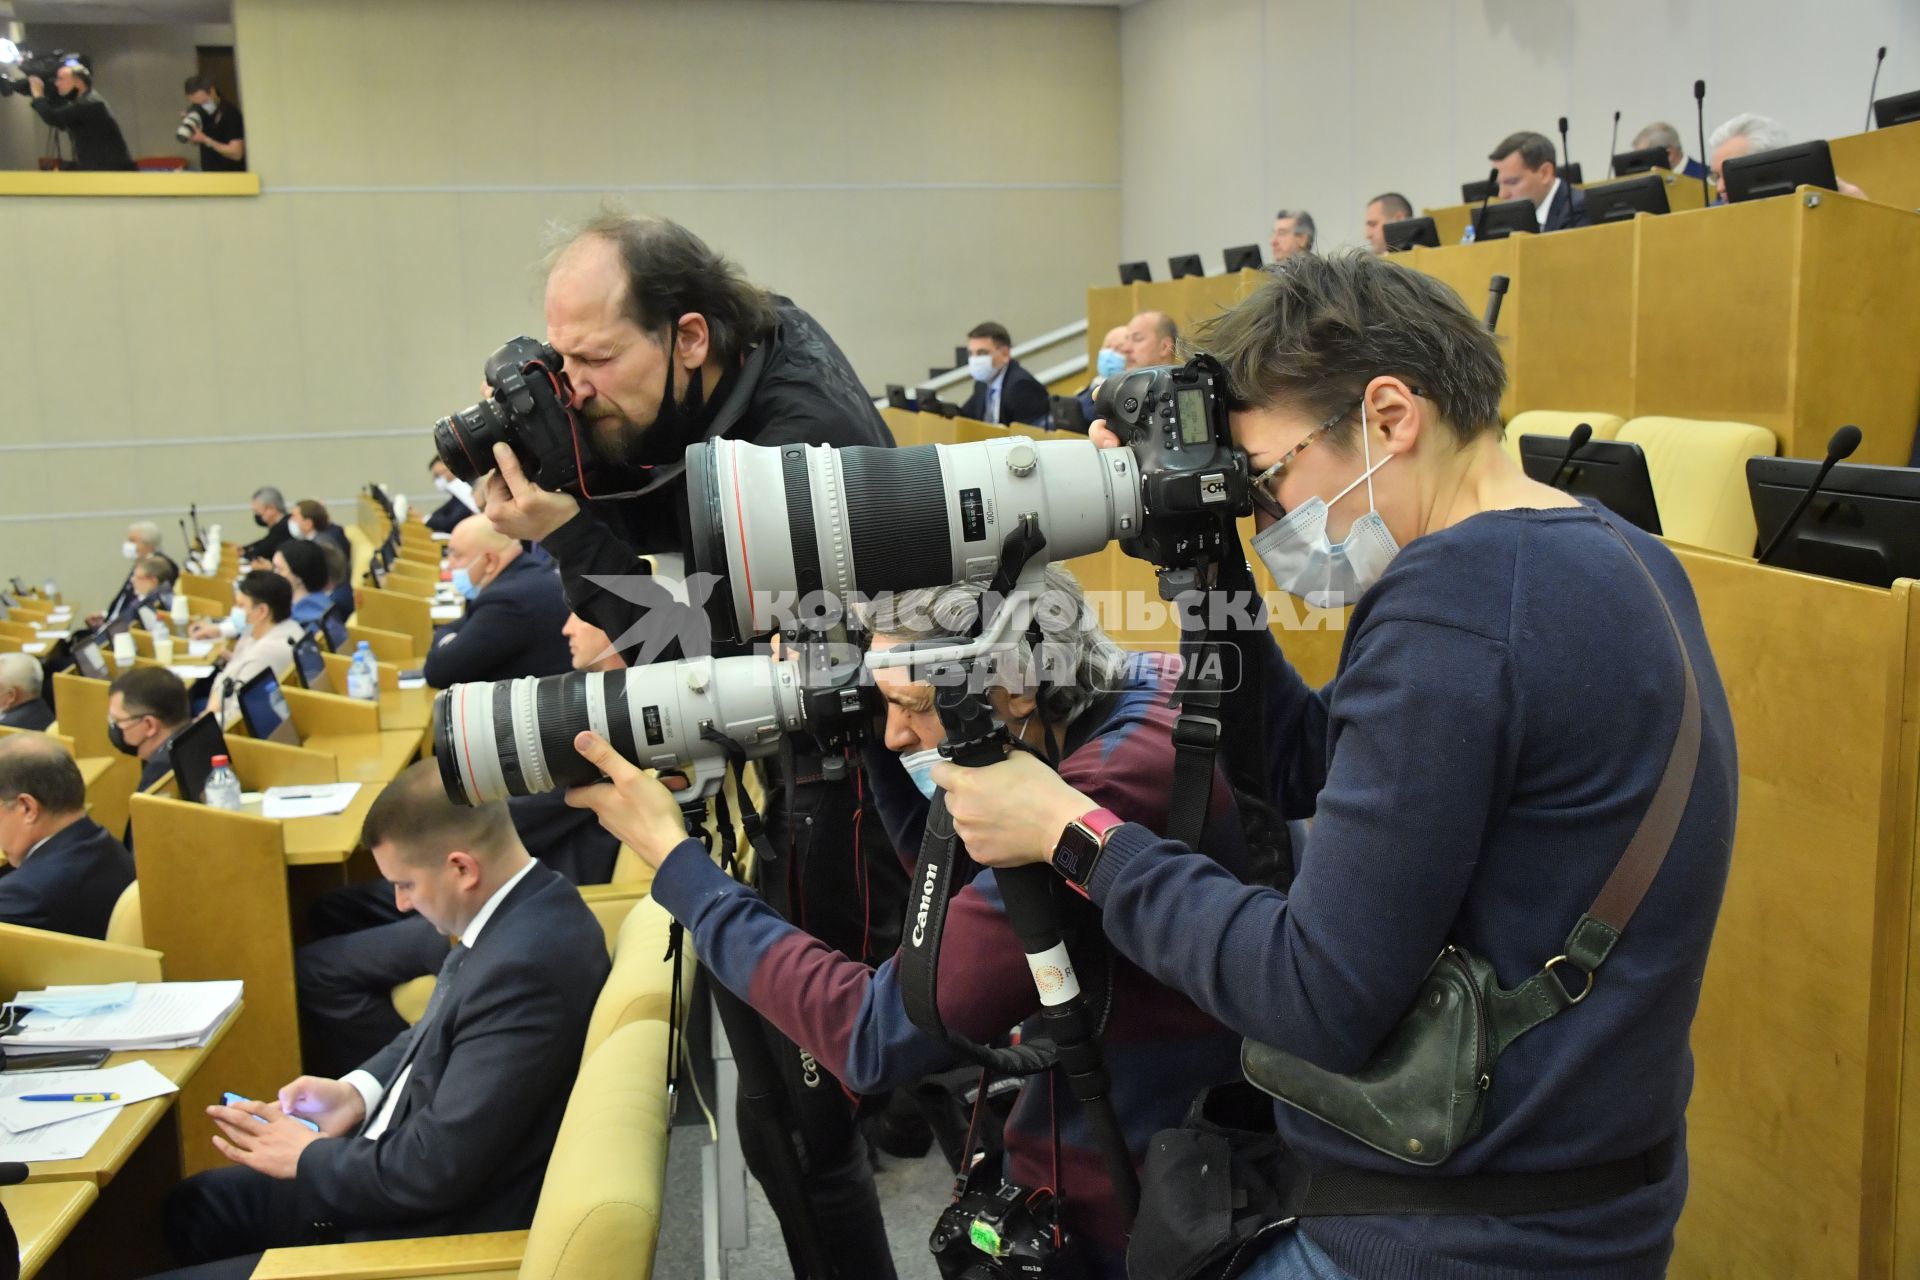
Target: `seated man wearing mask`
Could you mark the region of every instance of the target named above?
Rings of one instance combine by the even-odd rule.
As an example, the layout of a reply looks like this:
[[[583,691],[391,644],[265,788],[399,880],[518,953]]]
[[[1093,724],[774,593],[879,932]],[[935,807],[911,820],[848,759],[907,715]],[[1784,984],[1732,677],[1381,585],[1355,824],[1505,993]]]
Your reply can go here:
[[[1085,419],[1090,422],[1100,417],[1094,402],[1094,393],[1100,382],[1125,370],[1127,366],[1125,353],[1128,341],[1127,326],[1119,325],[1109,330],[1095,356],[1092,379],[1076,396]]]
[[[0,653],[0,726],[11,728],[39,731],[45,730],[55,720],[53,710],[43,697],[44,670],[39,660],[27,653]]]
[[[304,633],[304,628],[291,617],[292,589],[287,580],[272,571],[256,569],[246,572],[235,585],[236,603],[227,624],[238,635],[214,676],[206,710],[226,726],[239,716],[238,690],[259,671],[269,669],[282,679],[293,664],[293,646]],[[205,624],[196,624],[194,632]]]
[[[254,491],[250,503],[255,524],[267,531],[260,539],[243,547],[239,553],[241,562],[259,568],[269,568],[273,552],[291,537],[285,500],[280,490],[270,485]]]
[[[292,539],[334,546],[344,555],[351,559],[351,545],[344,529],[332,521],[328,509],[316,499],[305,499],[297,502],[289,516],[289,529]]]
[[[129,565],[128,577],[105,611],[88,617],[88,625],[96,629],[120,616],[124,610],[132,617],[131,606],[136,604],[141,593],[135,589],[134,575],[143,561],[157,558],[165,569],[148,573],[148,578],[171,585],[178,577],[178,566],[160,551],[161,535],[156,523],[149,521],[139,521],[129,526],[120,552]]]
[[[0,740],[0,851],[13,869],[0,880],[0,922],[102,939],[120,893],[134,880],[134,860],[123,846],[86,815],[85,784],[77,764],[57,739],[43,735],[12,735]]]
[[[686,833],[672,792],[613,753],[606,741],[584,732],[576,744],[613,782],[570,791],[568,803],[583,805],[657,870],[652,895],[690,930],[693,947],[716,976],[855,1092],[875,1093],[961,1063],[953,1049],[909,1021],[895,959],[875,969],[854,962],[784,921],[755,893],[730,879]],[[997,714],[1018,741],[1059,761],[1063,773],[1099,794],[1102,804],[1155,828],[1165,827],[1174,761],[1171,670],[1153,654],[1130,659],[1092,620],[1076,581],[1062,568],[1047,569],[1038,653],[1024,640],[989,692]],[[1100,953],[1097,920],[1084,901],[1061,894],[1077,969],[1111,974],[1111,1013],[1103,1039],[1115,1107],[1136,1164],[1156,1131],[1177,1125],[1197,1090],[1235,1078],[1238,1042],[1204,1013],[1119,956]],[[1063,1224],[1093,1248],[1100,1275],[1118,1277],[1126,1229],[1084,1111],[1061,1081],[1035,1075],[1022,1089],[1005,1131],[1008,1181],[1066,1189]],[[953,898],[941,947],[940,1016],[951,1030],[983,1043],[1036,1016],[1040,1001],[993,876],[978,875]],[[895,667],[874,673],[888,704],[883,745],[869,745],[866,770],[894,845],[909,862],[919,849],[933,789],[929,773],[945,735],[930,685]],[[875,651],[950,635],[978,609],[984,586],[975,583],[881,595],[860,612]],[[1206,852],[1239,870],[1247,861],[1235,803],[1216,770]]]
[[[124,622],[143,626],[140,614],[143,608],[163,617],[169,613],[172,602],[172,563],[156,555],[143,558],[136,563],[126,585],[106,614],[94,626],[98,629]]]
[[[471,486],[458,479],[436,455],[430,464],[434,487],[445,496],[445,501],[425,517],[424,522],[432,532],[448,534],[463,520],[478,513],[478,503]]]
[[[436,629],[424,668],[425,680],[436,689],[459,683],[560,674],[570,667],[563,627],[568,613],[560,579],[551,562],[527,555],[521,542],[497,532],[485,516],[475,515],[456,526],[449,541],[447,561],[455,590],[469,602],[463,617]]]
[[[436,971],[445,953],[445,942],[424,918],[399,910],[385,881],[371,881],[328,892],[314,902],[308,916],[317,940],[296,951],[296,988],[302,1023],[302,1045],[305,1069],[318,1074],[336,1074],[369,1056],[406,1027],[390,999],[393,987]],[[531,855],[576,884],[601,884],[612,879],[619,841],[598,825],[591,812],[566,806],[564,792],[509,797],[505,802],[516,832]],[[576,672],[620,670],[626,665],[603,631],[569,613],[564,629]]]
[[[135,789],[143,792],[172,770],[171,745],[174,735],[191,721],[188,690],[178,676],[165,667],[138,667],[117,677],[109,687],[108,717],[110,742],[117,751],[140,759],[142,769]],[[131,822],[122,840],[132,849]]]

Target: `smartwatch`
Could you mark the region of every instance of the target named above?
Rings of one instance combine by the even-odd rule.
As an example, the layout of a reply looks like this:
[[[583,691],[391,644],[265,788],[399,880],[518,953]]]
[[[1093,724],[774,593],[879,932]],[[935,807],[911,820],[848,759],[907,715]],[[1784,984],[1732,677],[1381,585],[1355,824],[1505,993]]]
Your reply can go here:
[[[1067,823],[1053,853],[1052,865],[1058,873],[1083,894],[1111,831],[1125,821],[1106,808],[1097,808]]]

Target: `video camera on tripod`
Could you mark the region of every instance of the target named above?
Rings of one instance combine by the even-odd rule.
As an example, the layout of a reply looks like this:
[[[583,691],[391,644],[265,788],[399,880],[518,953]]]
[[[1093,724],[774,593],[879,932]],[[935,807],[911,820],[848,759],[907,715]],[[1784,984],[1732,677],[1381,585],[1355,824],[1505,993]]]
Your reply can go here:
[[[61,67],[69,63],[84,64],[85,59],[78,55],[61,50],[42,52],[21,48],[11,40],[0,38],[0,100],[12,95],[28,96],[30,92],[29,78],[38,78],[51,87]],[[15,79],[8,77],[9,68],[19,78]]]

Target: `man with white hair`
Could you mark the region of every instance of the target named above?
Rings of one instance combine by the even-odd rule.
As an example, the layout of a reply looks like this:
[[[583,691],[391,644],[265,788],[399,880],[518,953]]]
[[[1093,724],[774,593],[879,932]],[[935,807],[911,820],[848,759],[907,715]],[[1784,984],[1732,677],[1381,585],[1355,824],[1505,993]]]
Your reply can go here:
[[[1662,149],[1667,156],[1664,167],[1677,175],[1696,180],[1706,175],[1707,170],[1704,164],[1687,156],[1680,136],[1674,126],[1666,122],[1655,122],[1641,129],[1631,143],[1631,150]]]
[[[53,709],[42,699],[43,673],[40,663],[32,657],[23,653],[0,654],[0,726],[37,731],[46,729],[54,720]]]
[[[1790,145],[1790,138],[1784,126],[1771,118],[1752,113],[1742,113],[1726,121],[1713,132],[1708,141],[1713,186],[1718,193],[1716,203],[1727,202],[1722,167],[1727,160],[1774,150]],[[1839,193],[1863,199],[1869,198],[1860,188],[1835,175]]]
[[[156,522],[143,520],[129,524],[121,549],[122,556],[130,565],[128,576],[104,612],[88,617],[88,625],[96,629],[138,606],[141,592],[136,590],[135,578],[141,575],[143,562],[156,558],[164,562],[165,572],[151,577],[156,577],[160,585],[170,588],[179,573],[177,563],[160,551],[162,535]]]
[[[449,538],[447,559],[456,591],[469,602],[464,616],[436,631],[423,669],[427,683],[436,689],[459,683],[562,674],[573,667],[564,629],[569,612],[553,562],[528,555],[520,542],[497,531],[484,515],[473,515],[456,525]]]

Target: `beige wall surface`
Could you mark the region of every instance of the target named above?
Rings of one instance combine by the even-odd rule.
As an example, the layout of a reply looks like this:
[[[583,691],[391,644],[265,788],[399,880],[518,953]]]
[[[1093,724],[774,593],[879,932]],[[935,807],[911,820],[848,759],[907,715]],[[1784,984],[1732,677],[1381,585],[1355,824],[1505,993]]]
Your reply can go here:
[[[474,400],[485,355],[508,336],[542,332],[538,262],[548,224],[593,213],[605,201],[679,219],[824,321],[870,387],[925,377],[981,318],[1001,319],[1019,340],[1082,315],[1086,282],[1110,274],[1120,238],[1118,15],[1104,9],[750,0],[618,4],[560,0],[535,7],[498,0],[236,0],[236,42],[258,199],[13,199],[0,201],[0,244],[8,245],[16,304],[0,309],[6,383],[0,398],[0,576],[55,574],[71,597],[102,602],[125,571],[115,552],[127,519],[220,508],[231,536],[256,485],[342,502],[373,478],[426,497],[430,422]]]

